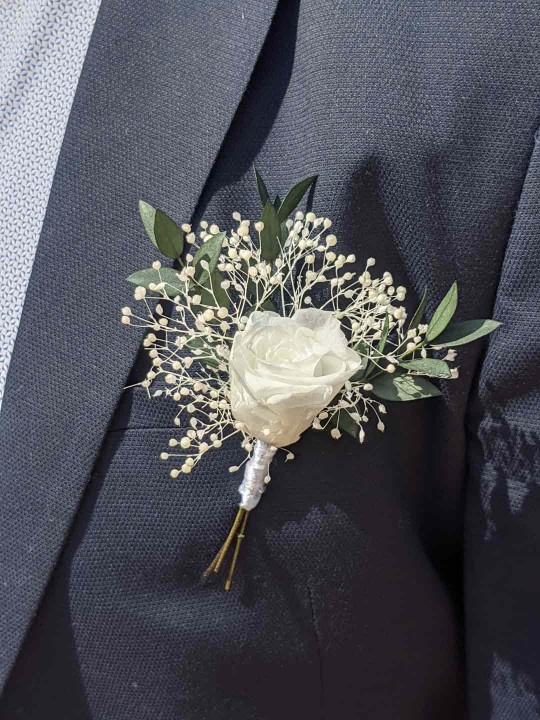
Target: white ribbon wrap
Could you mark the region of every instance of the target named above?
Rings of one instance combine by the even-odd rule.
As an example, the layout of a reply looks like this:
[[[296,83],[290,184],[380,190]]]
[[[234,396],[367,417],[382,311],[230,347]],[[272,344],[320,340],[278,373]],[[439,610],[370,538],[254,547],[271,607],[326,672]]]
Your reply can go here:
[[[261,440],[256,440],[251,458],[246,465],[243,479],[238,489],[242,499],[240,503],[240,507],[248,511],[253,510],[257,505],[265,489],[265,485],[270,481],[269,471],[271,462],[278,448],[269,445]]]

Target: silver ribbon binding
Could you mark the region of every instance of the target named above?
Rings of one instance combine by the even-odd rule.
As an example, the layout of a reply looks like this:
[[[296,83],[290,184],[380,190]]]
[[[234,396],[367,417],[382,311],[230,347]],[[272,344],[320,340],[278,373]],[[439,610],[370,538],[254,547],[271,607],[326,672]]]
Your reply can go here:
[[[270,481],[269,467],[277,450],[277,448],[257,439],[254,445],[252,456],[246,465],[243,479],[238,489],[242,499],[239,507],[249,511],[253,510],[257,505],[265,489],[265,485]]]

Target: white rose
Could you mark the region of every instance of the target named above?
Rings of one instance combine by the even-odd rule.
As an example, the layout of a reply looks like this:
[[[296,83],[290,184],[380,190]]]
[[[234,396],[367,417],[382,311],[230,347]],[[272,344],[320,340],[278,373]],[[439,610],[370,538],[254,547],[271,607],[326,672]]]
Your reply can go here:
[[[234,418],[244,423],[250,435],[277,447],[285,446],[296,442],[318,414],[330,403],[346,382],[361,366],[361,360],[357,353],[349,347],[339,322],[331,312],[317,309],[297,310],[293,317],[283,317],[273,312],[253,312],[243,331],[237,332],[234,338],[229,361],[231,384],[231,407]]]

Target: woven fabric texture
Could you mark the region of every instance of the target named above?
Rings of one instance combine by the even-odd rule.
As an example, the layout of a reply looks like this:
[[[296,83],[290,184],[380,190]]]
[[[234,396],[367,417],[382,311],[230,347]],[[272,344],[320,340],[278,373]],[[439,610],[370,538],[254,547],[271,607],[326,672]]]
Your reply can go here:
[[[23,3],[18,0],[7,0],[0,5],[0,35],[3,39],[0,55],[0,213],[0,272],[3,280],[0,289],[0,408],[9,363],[17,331],[27,286],[46,208],[58,156],[69,113],[100,0],[31,0]]]

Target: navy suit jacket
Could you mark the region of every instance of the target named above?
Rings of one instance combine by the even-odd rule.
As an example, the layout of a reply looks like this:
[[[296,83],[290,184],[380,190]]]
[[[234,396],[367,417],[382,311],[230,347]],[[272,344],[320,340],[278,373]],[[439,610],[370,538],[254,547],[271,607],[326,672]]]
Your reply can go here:
[[[0,621],[1,719],[108,720],[277,720],[297,718],[393,720],[517,720],[540,717],[540,516],[539,403],[540,150],[534,139],[540,117],[540,13],[536,0],[476,2],[278,0],[160,0],[103,0],[64,140],[8,378],[0,426]],[[119,310],[132,296],[124,277],[157,259],[137,216],[137,201],[142,197],[181,222],[206,218],[228,228],[233,209],[253,218],[260,212],[251,170],[256,163],[275,192],[281,193],[302,176],[319,173],[312,207],[333,219],[345,252],[376,259],[410,290],[410,308],[428,286],[430,313],[454,279],[460,286],[460,318],[494,316],[505,324],[489,341],[462,350],[459,381],[444,386],[441,398],[389,407],[386,435],[371,434],[364,444],[308,432],[297,446],[294,463],[275,462],[272,485],[253,517],[232,592],[199,580],[229,524],[238,481],[226,471],[239,452],[232,446],[207,458],[191,475],[172,481],[159,457],[170,435],[173,414],[167,400],[149,400],[142,388],[122,389],[142,374],[141,336],[119,324]]]

